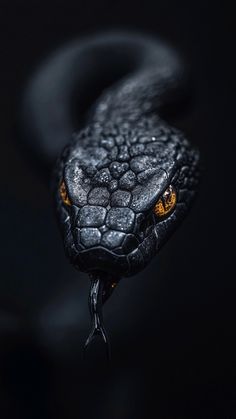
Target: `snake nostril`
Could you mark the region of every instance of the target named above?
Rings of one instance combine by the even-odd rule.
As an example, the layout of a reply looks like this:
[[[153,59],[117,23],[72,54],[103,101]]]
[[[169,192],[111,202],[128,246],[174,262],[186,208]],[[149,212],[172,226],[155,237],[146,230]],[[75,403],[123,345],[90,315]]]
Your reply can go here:
[[[153,225],[153,216],[154,215],[150,214],[149,215],[141,220],[139,225],[138,232],[140,236],[145,236],[149,228],[149,227]]]
[[[128,234],[125,239],[122,248],[123,246],[123,250],[125,253],[129,253],[138,247],[139,243],[139,242],[135,236],[131,234]]]
[[[76,227],[78,212],[79,212],[79,208],[77,206],[73,205],[70,208],[70,218],[72,227]]]
[[[146,230],[146,226],[147,222],[145,218],[140,222],[140,227],[139,225],[140,229],[140,232],[144,232]]]

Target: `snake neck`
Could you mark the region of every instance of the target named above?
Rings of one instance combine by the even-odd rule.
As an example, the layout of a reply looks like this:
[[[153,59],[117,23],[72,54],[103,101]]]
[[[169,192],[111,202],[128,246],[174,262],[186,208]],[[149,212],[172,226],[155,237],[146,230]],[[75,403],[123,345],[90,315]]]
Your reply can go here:
[[[94,121],[105,122],[112,120],[118,121],[126,116],[129,120],[137,121],[141,116],[160,108],[169,99],[173,100],[173,91],[177,88],[181,91],[181,83],[184,79],[182,63],[174,51],[163,43],[135,34],[107,34],[81,41],[76,41],[63,48],[45,62],[29,83],[22,101],[21,118],[22,139],[26,144],[34,157],[43,167],[51,170],[57,158],[73,133],[83,126],[89,110],[94,103],[93,109],[90,113]]]
[[[168,107],[170,91],[172,92],[172,101],[174,94],[178,97],[178,90],[180,83],[178,79],[178,73],[177,72],[173,78],[173,74],[163,70],[163,74],[158,77],[154,69],[147,69],[140,74],[138,73],[131,78],[126,79],[126,81],[118,84],[118,87],[115,86],[108,90],[100,97],[92,117],[92,121],[101,123],[105,125],[109,121],[113,121],[116,125],[128,122],[135,124],[142,119],[151,118],[157,120],[162,107]]]

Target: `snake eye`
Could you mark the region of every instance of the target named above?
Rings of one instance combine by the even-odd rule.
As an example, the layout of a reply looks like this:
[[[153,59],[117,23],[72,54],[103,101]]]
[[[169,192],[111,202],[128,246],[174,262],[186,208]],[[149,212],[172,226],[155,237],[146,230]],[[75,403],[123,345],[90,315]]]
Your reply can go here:
[[[157,202],[154,208],[154,212],[159,218],[163,218],[164,217],[172,211],[175,207],[177,200],[177,195],[175,190],[173,186],[171,184],[165,191],[161,197]]]
[[[72,205],[69,197],[67,191],[66,186],[64,181],[62,181],[60,185],[59,191],[60,193],[61,198],[64,204],[68,205],[66,206],[70,206]]]

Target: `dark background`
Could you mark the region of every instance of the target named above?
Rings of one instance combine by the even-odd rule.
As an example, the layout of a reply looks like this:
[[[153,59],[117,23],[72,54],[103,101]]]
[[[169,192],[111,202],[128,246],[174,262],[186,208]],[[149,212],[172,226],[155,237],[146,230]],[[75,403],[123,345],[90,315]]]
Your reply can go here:
[[[227,2],[179,1],[99,1],[11,1],[1,0],[0,11],[1,44],[0,49],[0,109],[1,145],[0,180],[1,184],[0,227],[1,238],[0,325],[0,415],[1,419],[36,418],[128,419],[149,417],[162,418],[236,418],[236,412],[236,297],[233,220],[235,216],[235,186],[234,182],[235,162],[235,14]],[[114,28],[134,29],[161,36],[177,47],[185,56],[192,69],[195,91],[193,104],[177,123],[201,150],[203,171],[200,192],[191,214],[165,247],[144,272],[132,278],[123,280],[105,308],[105,321],[112,341],[112,361],[109,365],[95,352],[89,362],[82,359],[82,346],[89,329],[87,302],[88,282],[86,276],[76,272],[65,259],[61,241],[53,214],[50,193],[18,148],[15,128],[16,104],[23,86],[31,72],[48,52],[74,37]]]

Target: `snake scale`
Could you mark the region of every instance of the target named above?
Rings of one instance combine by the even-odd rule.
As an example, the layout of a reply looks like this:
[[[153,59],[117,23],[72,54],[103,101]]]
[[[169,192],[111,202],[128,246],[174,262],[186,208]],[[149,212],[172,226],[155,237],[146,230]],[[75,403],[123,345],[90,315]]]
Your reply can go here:
[[[162,119],[163,111],[173,104],[177,107],[185,85],[185,74],[182,63],[175,51],[161,41],[134,34],[113,34],[99,35],[69,44],[50,57],[40,68],[30,82],[23,99],[22,112],[24,139],[45,171],[53,166],[53,190],[56,212],[62,234],[65,250],[70,261],[77,269],[88,273],[91,280],[89,303],[92,320],[92,328],[85,347],[98,335],[109,345],[102,317],[102,306],[109,297],[122,277],[131,276],[142,270],[157,253],[183,219],[188,212],[196,192],[198,181],[199,153],[178,129],[172,127]]]

